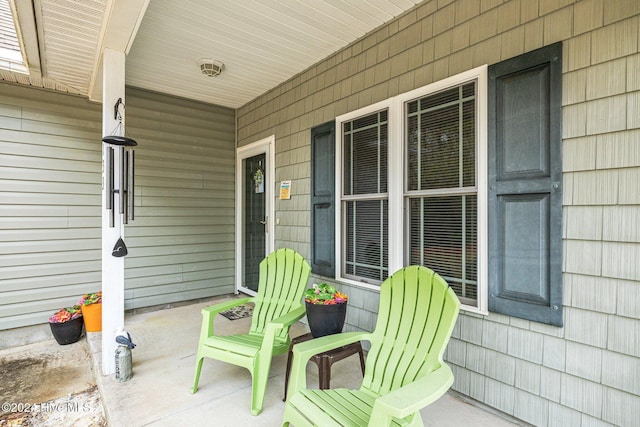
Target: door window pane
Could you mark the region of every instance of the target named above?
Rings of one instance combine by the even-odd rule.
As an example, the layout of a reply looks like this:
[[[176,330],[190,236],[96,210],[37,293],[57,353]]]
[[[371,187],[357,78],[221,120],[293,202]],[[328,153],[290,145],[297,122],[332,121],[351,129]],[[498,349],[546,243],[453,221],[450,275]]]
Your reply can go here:
[[[266,248],[265,220],[266,214],[265,183],[267,178],[265,174],[266,154],[260,154],[243,160],[244,176],[244,257],[243,280],[243,286],[254,291],[258,291],[259,269],[259,264],[265,256]]]

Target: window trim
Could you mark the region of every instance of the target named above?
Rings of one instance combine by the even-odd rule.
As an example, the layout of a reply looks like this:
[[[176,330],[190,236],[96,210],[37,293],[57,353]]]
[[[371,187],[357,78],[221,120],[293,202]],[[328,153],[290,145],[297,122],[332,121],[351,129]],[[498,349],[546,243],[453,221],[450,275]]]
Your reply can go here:
[[[478,239],[477,292],[477,306],[468,305],[463,303],[462,307],[467,311],[487,315],[488,309],[488,163],[488,65],[483,65],[397,96],[401,109],[397,112],[400,116],[402,144],[402,154],[406,153],[406,127],[404,123],[405,109],[406,104],[429,94],[465,84],[472,81],[476,81],[476,110],[477,114],[476,119],[476,189],[478,209],[477,226]],[[389,221],[395,228],[389,231],[390,238],[394,237],[396,241],[401,238],[402,242],[394,242],[394,249],[398,244],[402,251],[403,257],[402,262],[406,263],[408,259],[405,245],[408,238],[407,219],[403,215],[400,222],[391,217],[390,213]],[[399,203],[403,211],[408,211],[404,194],[410,194],[410,190],[405,193],[407,174],[405,160],[403,157],[401,192],[402,199]],[[395,271],[403,265],[393,268],[390,264],[390,271]],[[397,229],[399,222],[402,229]],[[392,246],[390,241],[390,251]]]
[[[368,289],[379,290],[379,284],[353,279],[345,276],[343,271],[342,256],[344,239],[342,239],[342,233],[345,227],[345,223],[342,213],[342,205],[345,200],[349,200],[349,196],[345,196],[343,190],[343,154],[344,144],[342,128],[343,123],[364,116],[383,110],[388,110],[390,114],[391,99],[382,101],[337,117],[336,118],[336,133],[335,168],[336,172],[335,187],[336,200],[335,201],[335,224],[339,226],[335,226],[335,279],[341,282],[349,284],[363,287]],[[389,136],[391,135],[390,130],[390,118],[388,115],[389,125]],[[373,195],[377,197],[384,193]],[[389,192],[387,190],[387,200]]]
[[[344,198],[342,185],[343,177],[342,152],[343,148],[342,127],[343,123],[384,109],[388,109],[388,176],[387,189],[389,230],[388,253],[388,266],[390,274],[405,266],[407,258],[405,243],[408,237],[405,214],[405,184],[407,175],[405,170],[406,130],[404,119],[406,103],[422,96],[475,80],[477,84],[476,156],[476,182],[478,202],[478,267],[478,295],[477,306],[462,305],[463,310],[485,315],[488,313],[488,182],[488,65],[478,67],[348,113],[336,117],[336,155],[335,161],[336,221],[335,240],[335,279],[343,283],[379,291],[379,285],[360,281],[345,277],[342,270],[342,253],[344,222],[342,215],[342,205]]]

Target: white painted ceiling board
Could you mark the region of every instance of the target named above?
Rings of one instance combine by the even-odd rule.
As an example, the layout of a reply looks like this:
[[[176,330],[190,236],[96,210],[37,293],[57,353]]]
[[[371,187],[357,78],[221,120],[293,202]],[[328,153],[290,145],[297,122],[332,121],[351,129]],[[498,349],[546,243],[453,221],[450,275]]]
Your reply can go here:
[[[97,51],[99,47],[99,37],[106,9],[107,0],[40,0],[41,10],[39,11],[46,49],[45,50],[46,77],[53,79],[78,90],[83,94],[87,93]]]
[[[126,84],[136,87],[233,108],[238,108],[415,6],[420,0],[150,0],[126,60]],[[57,89],[89,96],[92,76],[96,76],[97,56],[103,42],[105,21],[111,1],[128,0],[33,0],[42,36],[41,49],[45,56],[43,78],[26,78],[33,85],[52,86],[51,79]],[[225,63],[225,70],[217,77],[208,77],[202,74],[197,63],[198,58],[211,58]],[[0,77],[9,81],[23,81],[17,78],[7,78],[3,72]]]

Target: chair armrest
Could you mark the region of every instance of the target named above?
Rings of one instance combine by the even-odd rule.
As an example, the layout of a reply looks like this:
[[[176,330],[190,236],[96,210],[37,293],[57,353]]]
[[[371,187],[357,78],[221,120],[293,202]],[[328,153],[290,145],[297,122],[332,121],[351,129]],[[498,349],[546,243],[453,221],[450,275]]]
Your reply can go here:
[[[207,338],[214,335],[214,328],[213,321],[215,316],[221,312],[242,304],[253,301],[254,297],[243,297],[245,298],[234,299],[209,306],[202,309],[201,312],[203,317],[200,338],[200,344]]]
[[[304,305],[297,308],[278,318],[274,319],[267,324],[264,331],[264,337],[261,346],[262,350],[269,350],[269,355],[271,352],[278,332],[284,328],[287,328],[304,316],[306,311]]]
[[[444,395],[453,383],[454,379],[452,371],[446,364],[442,363],[440,367],[425,376],[418,379],[413,382],[376,399],[373,408],[371,416],[371,420],[376,420],[379,425],[390,425],[392,416],[398,419],[404,418],[419,411]],[[386,420],[382,423],[381,424],[381,420]]]
[[[306,388],[306,366],[309,360],[313,355],[327,351],[359,341],[364,340],[370,340],[371,333],[367,332],[348,332],[346,333],[340,333],[317,338],[296,344],[293,348],[293,356],[287,396],[287,400],[298,391]]]
[[[258,364],[261,366],[269,366],[274,353],[274,346],[278,332],[285,328],[289,328],[291,325],[304,316],[306,311],[304,305],[297,308],[282,316],[267,323],[265,328],[260,350],[258,354],[259,359]],[[282,345],[288,345],[288,335],[286,340],[278,344]]]
[[[267,328],[274,327],[275,329],[279,330],[287,326],[290,326],[299,320],[305,315],[306,311],[304,306],[301,306],[280,317],[272,320],[267,326]]]

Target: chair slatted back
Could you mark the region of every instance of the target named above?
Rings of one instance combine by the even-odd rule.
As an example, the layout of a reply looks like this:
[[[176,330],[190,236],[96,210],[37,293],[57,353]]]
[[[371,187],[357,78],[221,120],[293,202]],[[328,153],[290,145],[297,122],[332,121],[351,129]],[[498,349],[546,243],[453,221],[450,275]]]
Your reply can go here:
[[[298,253],[290,249],[283,248],[275,251],[261,261],[259,268],[259,279],[258,292],[255,298],[255,305],[253,313],[250,334],[263,334],[267,324],[271,321],[301,306],[303,294],[307,284],[311,269],[309,263]],[[286,340],[288,336],[288,329],[281,330],[276,339]]]
[[[428,268],[420,266],[410,266],[396,272],[381,284],[379,313],[366,363],[365,377],[361,389],[370,391],[377,395],[383,395],[415,380],[439,367],[458,314],[460,303],[454,292],[441,277]]]

